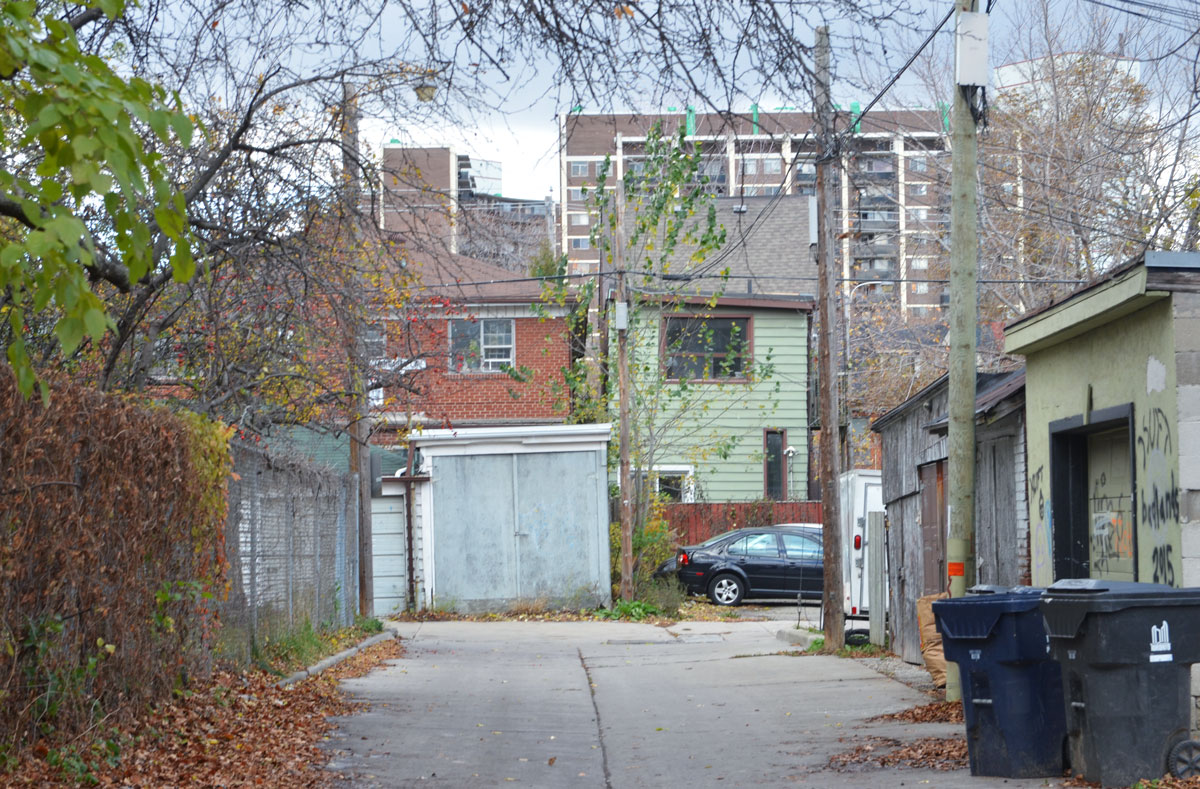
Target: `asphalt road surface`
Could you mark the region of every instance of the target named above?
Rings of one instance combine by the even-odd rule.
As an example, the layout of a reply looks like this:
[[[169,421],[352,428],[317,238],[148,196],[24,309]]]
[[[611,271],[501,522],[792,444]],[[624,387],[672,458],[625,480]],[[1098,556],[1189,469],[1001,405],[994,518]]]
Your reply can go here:
[[[839,771],[828,768],[830,757],[885,738],[904,741],[961,734],[961,725],[866,722],[869,717],[930,702],[931,698],[852,659],[781,654],[794,647],[775,638],[784,621],[683,622],[670,628],[624,623],[433,622],[400,624],[407,656],[370,675],[343,683],[351,695],[372,703],[369,712],[342,719],[328,746],[336,753],[331,767],[346,776],[346,785],[376,787],[666,787],[797,786],[820,787],[1045,787],[1061,781],[971,777],[966,769],[951,772],[887,767],[865,761]]]

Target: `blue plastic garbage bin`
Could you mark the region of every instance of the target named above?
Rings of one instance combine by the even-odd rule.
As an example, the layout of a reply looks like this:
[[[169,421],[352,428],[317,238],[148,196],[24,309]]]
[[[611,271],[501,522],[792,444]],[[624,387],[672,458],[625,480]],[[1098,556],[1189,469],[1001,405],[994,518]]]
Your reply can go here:
[[[974,587],[967,596],[935,601],[933,607],[937,628],[942,634],[945,657],[958,665],[961,680],[970,769],[973,775],[1023,778],[1063,775],[1065,730],[1061,668],[1049,655],[1048,642],[1039,607],[1041,588]]]

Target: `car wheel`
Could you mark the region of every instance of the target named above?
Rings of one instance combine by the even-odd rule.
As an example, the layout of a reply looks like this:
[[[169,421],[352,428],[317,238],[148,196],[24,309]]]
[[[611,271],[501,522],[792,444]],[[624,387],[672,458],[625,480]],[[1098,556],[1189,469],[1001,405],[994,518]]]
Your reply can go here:
[[[745,590],[744,582],[736,576],[731,574],[723,574],[716,577],[709,586],[709,597],[716,605],[729,606],[737,605],[742,600]]]

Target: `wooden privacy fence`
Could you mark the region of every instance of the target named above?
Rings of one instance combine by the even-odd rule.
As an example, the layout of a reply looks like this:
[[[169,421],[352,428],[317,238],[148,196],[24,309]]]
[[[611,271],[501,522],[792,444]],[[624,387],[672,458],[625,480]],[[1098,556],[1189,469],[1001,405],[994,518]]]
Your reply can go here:
[[[701,542],[711,537],[734,528],[762,526],[784,523],[821,523],[821,503],[817,501],[750,501],[746,502],[707,503],[675,503],[665,506],[665,516],[681,545],[689,545]]]

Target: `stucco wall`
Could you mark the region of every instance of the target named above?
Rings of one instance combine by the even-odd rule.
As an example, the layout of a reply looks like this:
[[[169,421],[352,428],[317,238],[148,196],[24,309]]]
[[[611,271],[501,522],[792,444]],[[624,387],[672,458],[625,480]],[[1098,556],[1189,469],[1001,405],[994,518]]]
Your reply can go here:
[[[1180,438],[1177,432],[1176,350],[1171,299],[1165,299],[1073,338],[1027,355],[1028,495],[1030,515],[1030,551],[1032,583],[1039,586],[1053,583],[1052,524],[1050,485],[1050,422],[1132,402],[1136,491],[1135,512],[1137,580],[1164,582],[1178,586],[1184,584],[1183,557],[1180,534],[1179,457]]]
[[[1179,475],[1183,586],[1200,586],[1200,294],[1176,293],[1172,295],[1175,323],[1174,333],[1177,393],[1177,431],[1179,435]]]

